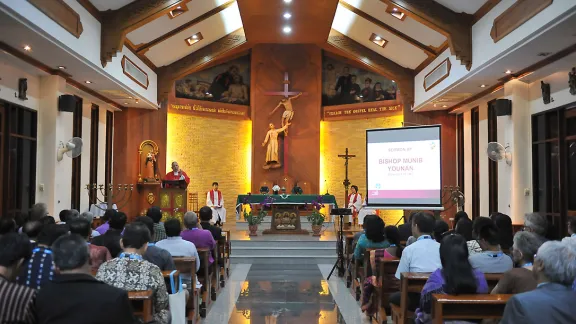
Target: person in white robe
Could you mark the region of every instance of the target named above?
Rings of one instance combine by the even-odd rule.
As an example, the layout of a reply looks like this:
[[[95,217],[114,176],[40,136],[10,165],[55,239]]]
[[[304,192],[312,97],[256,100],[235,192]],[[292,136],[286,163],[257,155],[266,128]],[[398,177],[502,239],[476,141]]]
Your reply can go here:
[[[222,193],[218,188],[218,182],[214,182],[212,185],[212,190],[208,191],[206,201],[206,205],[212,209],[212,217],[211,222],[217,225],[222,226],[226,221],[226,210],[224,206],[224,199]]]
[[[357,217],[358,217],[358,213],[361,209],[363,200],[361,194],[358,193],[358,188],[356,185],[352,185],[351,188],[351,192],[348,196],[348,206],[352,211],[354,223],[356,223]]]

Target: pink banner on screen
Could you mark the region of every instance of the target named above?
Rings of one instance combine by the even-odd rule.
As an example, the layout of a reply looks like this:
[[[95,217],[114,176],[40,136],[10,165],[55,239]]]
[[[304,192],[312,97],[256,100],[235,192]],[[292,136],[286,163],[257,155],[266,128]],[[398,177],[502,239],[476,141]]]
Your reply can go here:
[[[435,198],[439,198],[440,190],[369,190],[368,195],[369,193],[369,198],[396,199],[400,199],[405,198],[403,199]]]

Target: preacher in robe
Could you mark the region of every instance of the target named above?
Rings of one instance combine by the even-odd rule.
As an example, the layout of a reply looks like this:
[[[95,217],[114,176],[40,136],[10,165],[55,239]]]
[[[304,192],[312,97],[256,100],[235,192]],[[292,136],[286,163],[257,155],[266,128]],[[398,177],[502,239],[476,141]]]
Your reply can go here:
[[[353,214],[353,218],[356,219],[358,215],[358,213],[362,207],[362,198],[360,194],[358,192],[358,188],[356,185],[352,185],[351,188],[351,192],[348,196],[348,208],[350,208],[351,209]]]
[[[218,188],[218,182],[213,182],[212,186],[212,190],[208,191],[206,201],[206,205],[212,209],[212,217],[211,222],[217,225],[221,225],[226,222],[226,210],[224,207],[224,199],[222,193]]]
[[[164,180],[171,181],[179,181],[184,180],[188,186],[189,182],[190,184],[190,179],[184,171],[180,169],[179,164],[175,161],[173,162],[172,163],[172,171],[167,173],[165,177],[164,176]]]

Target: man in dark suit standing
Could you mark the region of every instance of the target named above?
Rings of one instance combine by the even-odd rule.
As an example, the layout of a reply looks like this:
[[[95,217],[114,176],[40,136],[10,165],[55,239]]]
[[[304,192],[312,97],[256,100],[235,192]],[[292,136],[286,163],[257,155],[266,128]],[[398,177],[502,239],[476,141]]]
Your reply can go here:
[[[37,314],[40,324],[125,324],[138,323],[133,315],[127,292],[123,290],[108,285],[95,279],[91,274],[91,267],[89,263],[90,255],[85,239],[76,234],[70,234],[59,238],[52,246],[54,261],[57,273],[52,282],[46,283],[39,292],[36,301]]]
[[[576,316],[576,292],[572,291],[571,287],[576,277],[576,249],[570,243],[554,241],[550,241],[543,244],[538,250],[533,267],[533,273],[537,279],[538,285],[536,289],[532,291],[515,295],[507,301],[501,324],[513,324],[520,323],[525,324],[538,323],[555,324],[574,323]]]

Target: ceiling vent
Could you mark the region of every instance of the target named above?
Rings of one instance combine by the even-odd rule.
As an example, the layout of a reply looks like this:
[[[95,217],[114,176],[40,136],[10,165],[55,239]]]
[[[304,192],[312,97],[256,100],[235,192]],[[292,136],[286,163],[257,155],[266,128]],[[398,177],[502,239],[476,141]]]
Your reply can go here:
[[[432,88],[450,75],[451,65],[449,58],[448,58],[443,61],[435,68],[425,76],[423,85],[426,92]]]

